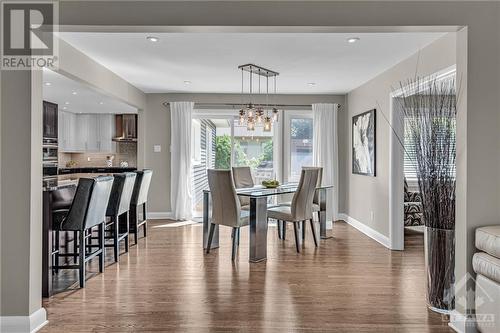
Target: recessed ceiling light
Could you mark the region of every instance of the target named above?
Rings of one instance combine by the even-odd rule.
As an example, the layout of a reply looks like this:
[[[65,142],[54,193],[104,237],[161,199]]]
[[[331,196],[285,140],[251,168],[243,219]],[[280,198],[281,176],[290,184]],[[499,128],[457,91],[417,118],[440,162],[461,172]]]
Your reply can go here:
[[[74,91],[73,90],[72,95],[77,95],[77,93],[78,92]]]
[[[311,82],[307,84],[310,86],[311,86],[311,87],[316,85],[316,83],[315,82]]]
[[[65,106],[62,108],[65,110],[68,108]]]
[[[358,37],[352,37],[347,39],[348,43],[355,43],[361,39]]]
[[[146,36],[146,39],[152,42],[158,42],[159,40],[159,38],[157,37],[152,36],[148,36],[147,38]]]
[[[66,106],[67,105],[71,104],[69,102],[65,102]]]
[[[105,103],[101,101],[100,100],[99,104],[102,105]]]
[[[51,86],[51,82],[45,82],[45,84],[44,82],[45,86]]]
[[[184,84],[189,85],[191,84],[191,81],[187,80],[186,81],[185,79]]]

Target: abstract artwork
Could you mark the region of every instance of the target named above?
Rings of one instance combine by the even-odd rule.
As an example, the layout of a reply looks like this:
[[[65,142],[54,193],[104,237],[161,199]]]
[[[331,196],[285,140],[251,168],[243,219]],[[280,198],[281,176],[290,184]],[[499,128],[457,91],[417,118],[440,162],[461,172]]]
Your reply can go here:
[[[374,109],[352,117],[352,173],[361,175],[374,176],[376,175],[376,126],[376,110]]]

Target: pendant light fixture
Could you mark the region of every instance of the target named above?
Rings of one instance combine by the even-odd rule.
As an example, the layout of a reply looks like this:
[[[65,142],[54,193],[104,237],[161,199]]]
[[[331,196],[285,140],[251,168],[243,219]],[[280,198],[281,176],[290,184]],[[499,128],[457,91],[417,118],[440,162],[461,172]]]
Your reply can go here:
[[[272,108],[269,103],[269,78],[274,78],[274,94],[275,96],[277,91],[276,86],[276,79],[279,73],[253,64],[246,64],[238,67],[241,71],[241,86],[242,106],[239,112],[239,125],[243,126],[246,125],[248,131],[251,131],[255,130],[256,125],[263,127],[263,131],[272,131],[272,123],[278,121],[278,114],[279,112],[276,104]],[[266,90],[265,103],[258,104],[254,102],[253,77],[256,74],[258,78],[258,91],[257,95],[261,98],[261,77],[266,77]],[[248,103],[244,104],[243,100],[245,97],[244,85],[245,77],[244,72],[248,72],[249,88],[247,98],[248,96]]]

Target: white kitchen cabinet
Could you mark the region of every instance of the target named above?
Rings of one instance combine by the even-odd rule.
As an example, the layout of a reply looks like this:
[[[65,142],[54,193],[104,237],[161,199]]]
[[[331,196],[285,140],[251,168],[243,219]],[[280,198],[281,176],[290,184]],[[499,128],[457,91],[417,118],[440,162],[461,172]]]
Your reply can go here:
[[[61,152],[95,152],[114,153],[116,149],[116,145],[112,140],[115,130],[114,114],[76,114],[63,111],[59,111],[59,126],[58,130],[59,140],[59,148]]]
[[[77,115],[72,113],[63,111],[58,111],[58,119],[59,123],[58,130],[58,140],[59,150],[62,152],[77,152],[83,150],[83,147],[81,146],[81,142],[77,136],[77,131],[78,127],[77,122]]]
[[[117,145],[112,141],[115,131],[115,126],[114,115],[110,114],[102,114],[98,116],[99,122],[99,131],[98,135],[99,145],[99,150],[102,152],[115,152],[116,150],[115,146]]]
[[[86,127],[87,132],[86,139],[86,151],[91,152],[100,152],[99,131],[99,115],[93,114],[84,114],[86,115],[81,115],[81,119]]]

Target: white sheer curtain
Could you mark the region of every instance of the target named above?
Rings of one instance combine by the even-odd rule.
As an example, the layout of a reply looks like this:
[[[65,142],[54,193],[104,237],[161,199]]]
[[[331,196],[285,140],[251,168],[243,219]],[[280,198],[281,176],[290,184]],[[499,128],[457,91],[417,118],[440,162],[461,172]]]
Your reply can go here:
[[[338,217],[338,145],[337,122],[337,116],[339,105],[330,103],[320,103],[316,104],[312,104],[313,116],[313,161],[315,166],[323,167],[323,174],[322,183],[326,185],[333,185],[333,189],[327,192],[327,221],[336,220]]]
[[[171,207],[174,220],[185,220],[192,218],[191,201],[191,137],[192,115],[194,102],[170,102],[171,122]]]

